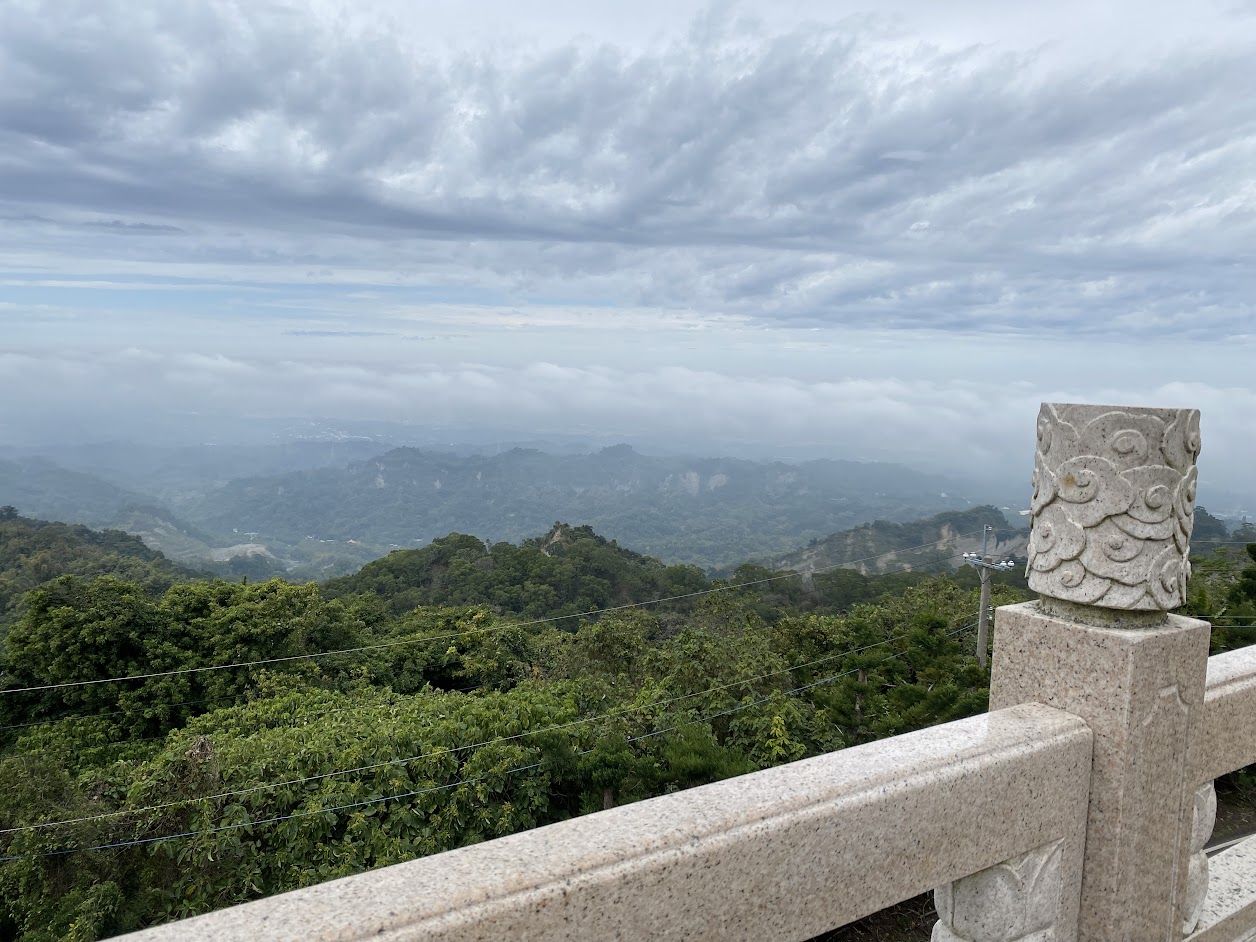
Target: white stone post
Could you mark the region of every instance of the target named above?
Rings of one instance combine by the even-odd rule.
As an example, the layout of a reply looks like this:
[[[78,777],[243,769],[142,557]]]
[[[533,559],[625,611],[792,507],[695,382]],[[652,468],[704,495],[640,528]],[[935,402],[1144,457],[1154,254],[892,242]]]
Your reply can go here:
[[[932,933],[931,942],[1066,942],[1059,931],[1067,916],[1068,902],[1061,897],[1069,889],[1077,889],[1063,875],[1063,842],[1056,842],[1036,849],[1026,854],[940,888],[935,893],[935,904],[940,918]]]
[[[1167,613],[1185,602],[1199,450],[1199,413],[1195,410],[1043,404],[1038,421],[1028,574],[1039,601],[1001,607],[996,614],[990,710],[1034,700],[1072,713],[1087,721],[1095,738],[1077,937],[1082,942],[1177,942],[1192,928],[1207,884],[1207,865],[1200,852],[1211,826],[1212,790],[1189,780],[1190,753],[1203,702],[1209,644],[1208,624]],[[977,893],[968,902],[974,913],[998,903]],[[1056,940],[1055,934],[998,937]],[[989,936],[961,933],[958,937],[981,942]]]

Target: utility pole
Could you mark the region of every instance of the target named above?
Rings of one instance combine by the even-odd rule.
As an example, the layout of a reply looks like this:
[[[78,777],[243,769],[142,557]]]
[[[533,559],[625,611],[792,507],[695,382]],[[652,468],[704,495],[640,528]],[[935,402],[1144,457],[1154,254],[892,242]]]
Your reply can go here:
[[[980,555],[964,552],[963,557],[966,562],[977,567],[980,575],[980,583],[981,587],[977,642],[977,658],[979,665],[984,669],[987,665],[988,629],[990,588],[992,571],[1010,571],[1016,564],[1014,560],[1004,559],[995,563],[987,554],[989,536],[993,531],[992,526],[985,526],[983,530],[982,550]]]

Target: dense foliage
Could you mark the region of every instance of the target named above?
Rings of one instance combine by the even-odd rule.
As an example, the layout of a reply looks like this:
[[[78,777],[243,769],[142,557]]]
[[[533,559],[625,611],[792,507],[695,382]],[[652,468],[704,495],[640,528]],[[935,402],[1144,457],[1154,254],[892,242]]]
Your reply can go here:
[[[160,553],[150,549],[138,538],[116,530],[96,531],[83,526],[29,519],[18,515],[13,506],[0,507],[0,637],[16,617],[17,604],[26,592],[59,576],[72,575],[87,577],[109,574],[137,584],[151,592],[161,592],[178,581],[196,576],[190,571],[173,565]]]
[[[432,547],[393,556],[333,585],[184,581],[160,591],[118,576],[58,576],[27,593],[0,667],[0,838],[0,939],[92,939],[511,832],[981,711],[986,703],[985,675],[970,655],[976,590],[941,576],[829,574],[813,583],[746,565],[729,584],[622,549],[587,529],[559,526],[544,537],[513,547],[453,534]],[[550,616],[686,594],[672,604],[522,625],[520,615]],[[91,681],[146,674],[117,684]]]
[[[1219,653],[1256,642],[1256,539],[1249,543],[1227,541],[1214,546],[1209,552],[1191,555],[1193,570],[1185,613],[1199,616],[1212,622],[1212,653]]]
[[[27,942],[98,938],[981,712],[987,704],[987,676],[973,658],[977,581],[974,572],[865,574],[840,568],[809,579],[745,564],[721,581],[626,550],[589,529],[559,526],[516,547],[453,533],[424,549],[397,552],[328,585],[151,579],[129,571],[136,557],[90,556],[116,536],[83,537],[86,557],[27,591],[0,659],[0,938]],[[1256,612],[1256,546],[1239,555],[1228,544],[1198,560],[1190,610],[1245,617]],[[1026,598],[1024,589],[1004,583],[993,590],[996,604]],[[16,550],[5,571],[34,572]],[[583,613],[673,597],[684,598],[593,615]],[[1217,645],[1239,643],[1219,627]]]
[[[535,618],[582,613],[621,604],[678,595],[707,587],[708,582],[701,570],[691,566],[666,566],[654,559],[624,549],[600,537],[590,527],[573,528],[557,523],[546,537],[529,540],[518,546],[504,542],[489,546],[476,537],[454,533],[418,550],[396,551],[363,567],[356,575],[326,581],[323,592],[331,597],[369,592],[386,601],[391,612],[398,614],[422,605],[461,605],[486,603],[498,610]]]

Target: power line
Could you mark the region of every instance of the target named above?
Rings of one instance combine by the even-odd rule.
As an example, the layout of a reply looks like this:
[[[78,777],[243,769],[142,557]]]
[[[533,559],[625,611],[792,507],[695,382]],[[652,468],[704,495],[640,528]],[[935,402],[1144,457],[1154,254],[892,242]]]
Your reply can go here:
[[[67,721],[88,720],[155,711],[164,706],[219,702],[225,700],[239,700],[241,693],[228,696],[158,703],[124,710],[95,714],[79,714],[7,726],[0,726],[0,730],[4,730],[56,725]],[[307,695],[320,692],[336,695],[340,695],[339,691],[312,688],[305,690],[284,690],[271,697],[262,697],[247,699],[234,705],[245,706],[281,699],[294,693]],[[158,735],[118,741],[84,748],[102,748],[163,739],[169,735],[169,731]],[[446,693],[470,693],[497,684],[501,681],[489,681],[481,684],[463,687],[431,688]],[[326,712],[340,712],[343,708],[326,711],[297,711],[293,716],[322,715]],[[73,747],[51,750],[33,750],[22,753],[26,755],[54,752],[73,751]]]
[[[59,717],[49,720],[40,720],[24,723],[4,725],[0,726],[0,731],[22,729],[77,719],[101,719],[113,716],[129,715],[159,708],[195,704],[211,703],[238,699],[239,693],[221,696],[174,701],[165,701],[148,706],[138,706],[128,709],[89,714],[79,714]]]
[[[836,653],[749,678],[742,678],[706,689],[641,705],[632,705],[605,713],[474,743],[442,748],[432,752],[355,767],[208,795],[189,798],[133,809],[124,809],[76,818],[41,822],[30,825],[0,829],[0,834],[8,834],[57,826],[76,824],[122,816],[145,814],[199,802],[213,801],[278,788],[301,785],[334,777],[371,771],[392,766],[404,766],[414,762],[512,741],[529,736],[556,731],[636,711],[648,710],[792,672],[910,638],[910,633],[888,638],[860,647]]]
[[[69,746],[51,749],[24,750],[15,754],[21,756],[53,755],[80,751],[84,749],[100,749],[124,747],[135,743],[154,742],[168,738],[170,731],[157,735],[101,744],[94,746]],[[8,726],[0,726],[0,730],[24,728],[58,724],[67,720],[85,720],[137,713],[155,709],[155,705],[97,714],[83,714]],[[313,718],[357,710],[362,708],[355,707],[335,707],[317,710],[299,710],[289,715],[293,718],[307,717]],[[501,681],[489,681],[481,684],[458,688],[431,688],[442,693],[454,692],[469,693],[497,685]],[[178,701],[160,706],[215,702],[238,699],[239,694],[220,697]],[[877,575],[890,575],[906,572],[924,572],[909,565],[881,572]],[[965,554],[954,554],[931,562],[935,565],[948,562]],[[398,705],[398,702],[373,704],[365,709],[377,709]],[[249,705],[262,701],[252,700],[239,705]],[[285,696],[290,692],[283,692],[279,696]]]
[[[395,800],[419,796],[468,784],[474,784],[497,775],[505,776],[540,767],[545,763],[539,762],[499,772],[492,772],[472,778],[436,786],[334,806],[289,813],[264,819],[217,826],[211,828],[135,839],[91,846],[0,857],[0,862],[9,862],[23,859],[57,856],[90,851],[122,848],[255,826],[262,826],[299,818],[353,809]],[[857,672],[864,668],[855,668],[763,698],[706,716],[686,721],[665,729],[640,736],[628,738],[626,742],[631,743],[738,712],[770,701],[777,696],[787,696],[828,683]],[[945,633],[949,637],[974,627],[975,623]],[[877,663],[882,664],[908,653],[897,652]],[[8,829],[0,833],[10,833],[16,830],[29,830],[42,825],[33,825],[18,829]],[[97,818],[86,818],[61,823],[79,823]],[[579,756],[591,754],[592,748],[575,754]],[[874,647],[901,638],[888,640],[866,647]],[[607,714],[593,719],[604,718],[614,714]]]
[[[73,682],[62,684],[0,690],[0,694],[29,692],[123,681],[192,672],[262,664],[295,659],[320,657],[385,647],[434,642],[473,635],[497,632],[514,627],[524,627],[574,617],[583,617],[746,587],[788,578],[799,578],[803,575],[792,571],[778,576],[732,585],[719,586],[686,595],[640,602],[597,611],[473,629],[456,633],[305,655],[298,655],[266,661],[242,662],[235,664],[193,668],[159,674],[147,674]],[[96,714],[82,714],[0,727],[0,731],[48,725],[70,719],[90,719],[138,713],[153,709],[155,706],[138,706],[128,709]],[[877,555],[812,570],[812,574],[825,572],[844,567],[852,563],[864,562],[899,553],[906,550],[891,550]],[[215,702],[237,699],[239,693],[220,697],[165,702],[159,706],[171,706]],[[875,574],[884,575],[921,571],[910,565]],[[959,558],[964,554],[955,553],[930,563],[935,565]],[[948,538],[907,548],[911,550],[946,543]]]
[[[729,585],[724,585],[663,598],[623,604],[585,612],[554,616],[442,635],[365,645],[349,648],[217,665],[210,665],[122,676],[0,690],[0,695],[36,692],[173,676],[244,667],[252,667],[393,648],[414,644],[446,640],[483,632],[488,633],[610,613],[703,596],[718,592],[764,584],[790,578],[801,578],[804,574],[791,571],[775,576]],[[811,575],[870,561],[889,555],[930,547],[951,541],[953,536],[937,540],[811,570]],[[957,534],[957,536],[970,536],[974,534]]]
[[[0,857],[0,863],[32,858],[57,856],[90,851],[123,848],[179,838],[204,835],[242,828],[271,824],[302,817],[335,812],[443,790],[484,780],[494,774],[507,775],[539,767],[544,763],[535,763],[498,773],[490,773],[474,778],[394,795],[375,798],[336,806],[291,813],[266,819],[216,826],[212,828],[150,837],[90,846],[83,848],[72,848],[28,854]]]

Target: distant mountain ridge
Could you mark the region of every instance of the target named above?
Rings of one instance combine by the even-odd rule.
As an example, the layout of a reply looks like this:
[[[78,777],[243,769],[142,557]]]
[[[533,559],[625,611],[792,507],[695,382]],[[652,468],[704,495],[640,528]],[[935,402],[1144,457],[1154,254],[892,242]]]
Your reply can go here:
[[[0,632],[15,619],[17,603],[26,592],[57,577],[68,575],[91,579],[105,574],[134,581],[157,594],[177,582],[198,578],[204,575],[173,563],[159,552],[148,547],[139,538],[117,530],[94,530],[82,525],[53,522],[20,516],[7,507],[0,507]]]
[[[325,468],[238,480],[174,507],[180,516],[214,533],[246,532],[291,544],[304,540],[350,541],[396,547],[421,545],[453,532],[474,533],[491,541],[516,542],[547,530],[555,519],[590,526],[619,543],[667,561],[718,567],[789,549],[804,541],[871,519],[911,520],[942,510],[966,508],[972,502],[952,492],[952,481],[895,465],[828,460],[791,464],[728,458],[647,457],[622,444],[582,455],[553,455],[522,448],[491,456],[458,456],[403,447],[341,469]]]
[[[569,520],[656,558],[719,570],[751,560],[794,554],[808,539],[830,545],[835,534],[872,520],[902,523],[945,511],[968,510],[973,502],[949,479],[890,464],[819,459],[800,463],[642,455],[626,444],[582,454],[553,454],[518,447],[496,455],[460,455],[405,447],[331,468],[329,447],[265,449],[259,467],[305,459],[315,464],[302,470],[241,478],[211,487],[215,474],[244,463],[243,452],[206,451],[208,467],[197,476],[188,471],[190,451],[140,452],[129,458],[119,446],[85,447],[79,459],[98,454],[110,477],[64,468],[42,458],[0,459],[0,504],[14,504],[23,515],[126,530],[176,561],[232,576],[318,578],[347,574],[392,549],[422,546],[451,533],[474,533],[492,542],[518,542],[546,531],[555,520]],[[880,549],[882,543],[864,537],[855,556]],[[156,499],[140,485],[160,483],[165,500]],[[353,442],[346,454],[361,454],[362,442]],[[137,479],[121,474],[124,464],[141,476]],[[816,553],[802,552],[800,565]]]
[[[0,459],[48,461],[67,471],[87,474],[128,492],[144,494],[147,501],[176,502],[241,477],[275,474],[319,467],[342,467],[354,460],[363,460],[388,450],[392,445],[363,439],[329,441],[297,441],[264,445],[214,445],[163,447],[116,441],[93,442],[52,446],[33,455],[19,453],[12,448],[0,452]]]
[[[27,517],[65,521],[95,526],[108,526],[124,508],[150,503],[150,498],[92,474],[65,468],[45,458],[28,457],[12,460],[0,459],[0,505],[13,505]]]
[[[866,575],[904,570],[931,571],[959,568],[963,563],[962,554],[981,552],[983,527],[993,527],[987,550],[988,554],[1025,560],[1030,530],[1012,527],[1000,509],[986,505],[959,512],[944,512],[925,519],[903,523],[878,520],[832,534],[807,546],[764,562],[770,568],[809,574],[819,570],[848,565]]]

